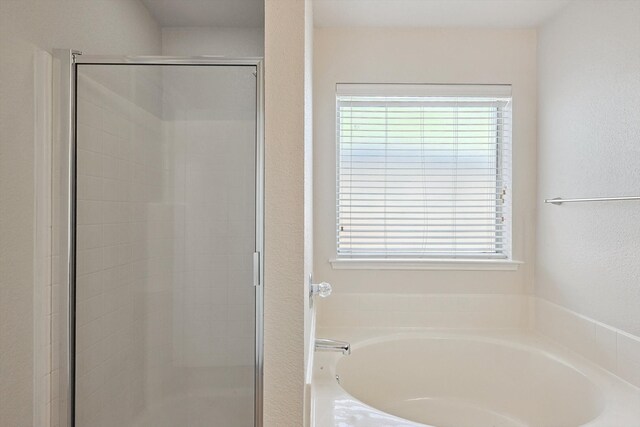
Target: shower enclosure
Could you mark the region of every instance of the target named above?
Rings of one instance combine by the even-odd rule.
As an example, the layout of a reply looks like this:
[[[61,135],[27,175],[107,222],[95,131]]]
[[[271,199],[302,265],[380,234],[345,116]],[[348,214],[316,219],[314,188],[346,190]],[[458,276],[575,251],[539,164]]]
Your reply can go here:
[[[81,427],[108,426],[154,427],[211,426],[240,427],[261,425],[262,291],[262,62],[258,59],[131,57],[97,57],[66,51],[57,53],[59,106],[54,151],[57,160],[54,199],[58,198],[54,237],[63,268],[59,276],[60,324],[59,330],[61,425]]]

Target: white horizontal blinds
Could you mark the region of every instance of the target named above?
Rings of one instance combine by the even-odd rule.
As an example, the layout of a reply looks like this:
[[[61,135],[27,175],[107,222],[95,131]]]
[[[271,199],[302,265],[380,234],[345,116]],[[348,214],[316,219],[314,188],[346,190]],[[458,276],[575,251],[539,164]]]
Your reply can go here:
[[[338,164],[337,177],[337,251],[340,258],[510,258],[510,208],[509,203],[511,112],[510,88],[503,86],[355,85],[339,85],[337,99]],[[447,91],[456,96],[444,96]]]

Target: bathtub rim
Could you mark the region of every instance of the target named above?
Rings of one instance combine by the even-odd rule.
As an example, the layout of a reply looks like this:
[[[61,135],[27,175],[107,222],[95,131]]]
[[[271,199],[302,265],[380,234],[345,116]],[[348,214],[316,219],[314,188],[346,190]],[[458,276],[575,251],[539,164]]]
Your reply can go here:
[[[465,329],[401,327],[364,327],[360,328],[344,327],[319,328],[317,335],[348,341],[352,344],[354,351],[371,344],[410,338],[444,338],[473,339],[483,341],[496,341],[502,344],[519,347],[547,356],[584,376],[598,388],[603,396],[603,408],[599,416],[589,422],[585,426],[609,427],[613,425],[640,425],[640,408],[633,410],[630,406],[640,403],[640,389],[602,367],[585,358],[534,330],[528,329]],[[329,416],[322,413],[331,410],[332,404],[340,399],[349,398],[364,406],[371,408],[372,413],[390,415],[356,398],[339,385],[335,378],[337,365],[343,356],[335,353],[315,353],[312,387],[313,391],[313,414],[317,421],[315,427],[334,427],[327,422]],[[417,422],[395,417],[399,420],[408,422],[416,426],[426,426]],[[368,427],[368,424],[357,424],[353,427]]]

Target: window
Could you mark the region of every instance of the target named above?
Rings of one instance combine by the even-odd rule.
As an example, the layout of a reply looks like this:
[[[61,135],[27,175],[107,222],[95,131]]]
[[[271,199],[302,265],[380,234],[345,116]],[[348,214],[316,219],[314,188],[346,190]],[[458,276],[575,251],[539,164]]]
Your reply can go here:
[[[337,92],[337,259],[510,259],[511,201],[510,192],[511,160],[511,87],[506,85],[442,85],[338,84]]]

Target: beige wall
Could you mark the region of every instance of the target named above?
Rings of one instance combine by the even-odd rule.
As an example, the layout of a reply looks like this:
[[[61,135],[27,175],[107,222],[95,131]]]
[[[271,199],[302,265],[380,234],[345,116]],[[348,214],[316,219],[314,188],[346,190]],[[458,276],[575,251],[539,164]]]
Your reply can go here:
[[[541,204],[543,198],[639,195],[640,174],[640,1],[581,1],[572,3],[539,31],[539,140],[537,241],[536,294],[581,314],[636,335],[640,335],[640,295],[638,284],[640,273],[640,211],[638,202],[623,202],[572,204],[557,206]]]
[[[456,29],[316,28],[314,39],[314,161],[315,277],[331,282],[336,292],[421,293],[531,293],[534,250],[535,178],[536,146],[536,30],[460,30]],[[328,261],[335,256],[335,83],[446,83],[513,84],[513,201],[513,258],[525,262],[518,271],[443,271],[333,270]]]
[[[73,48],[92,53],[110,54],[123,53],[160,54],[160,31],[148,12],[137,0],[67,0],[0,0],[0,237],[0,344],[0,425],[16,427],[32,426],[33,398],[33,326],[34,176],[34,73],[33,69],[34,55],[38,49]]]
[[[303,424],[304,360],[304,201],[305,51],[305,11],[307,4],[300,0],[265,0],[265,179],[266,194],[265,207],[265,280],[264,415],[265,426],[298,427]]]
[[[144,8],[135,0],[69,0],[0,0],[1,62],[2,99],[1,104],[1,196],[2,222],[0,312],[2,363],[0,394],[14,397],[0,400],[0,425],[31,426],[32,398],[32,327],[33,175],[32,58],[37,49],[70,47],[94,54],[159,54],[161,50],[160,30]],[[305,4],[295,0],[272,0],[267,2],[267,24],[271,33],[267,40],[267,101],[267,215],[266,328],[265,425],[300,426],[302,415],[303,360],[303,170],[304,79],[303,75]]]
[[[261,57],[264,53],[264,28],[254,28],[248,27],[244,28],[188,27],[164,27],[162,31],[162,55],[222,55],[234,57]]]

